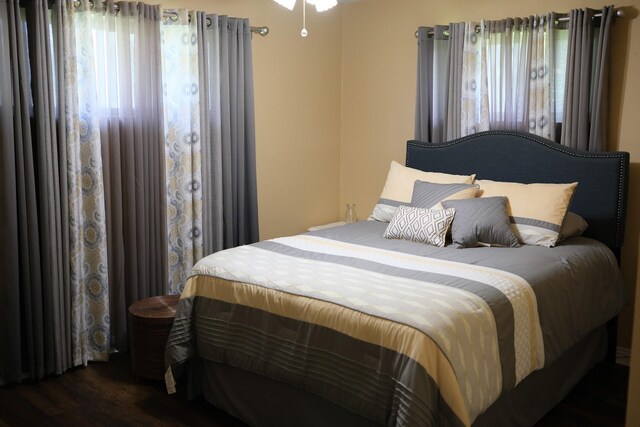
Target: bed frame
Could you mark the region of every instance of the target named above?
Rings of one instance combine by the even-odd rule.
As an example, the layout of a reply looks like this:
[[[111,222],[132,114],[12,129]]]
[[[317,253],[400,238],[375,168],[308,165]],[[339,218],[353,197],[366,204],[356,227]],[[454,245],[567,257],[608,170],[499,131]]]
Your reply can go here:
[[[629,161],[629,152],[586,152],[573,149],[531,134],[511,131],[487,131],[440,144],[430,144],[413,141],[407,142],[406,165],[413,168],[437,172],[468,175],[475,173],[477,179],[531,183],[564,183],[579,182],[569,209],[585,218],[589,226],[584,235],[598,240],[609,246],[619,260],[620,252],[624,239]]]
[[[413,141],[407,143],[406,166],[431,171],[458,174],[476,174],[477,178],[503,181],[559,183],[580,182],[569,209],[584,217],[590,225],[585,234],[608,245],[619,259],[624,236],[629,158],[629,154],[622,152],[588,153],[564,147],[542,138],[524,133],[505,131],[491,131],[473,135],[442,144],[429,144]],[[224,365],[196,358],[189,366],[190,394],[203,393],[208,401],[252,425],[358,426],[372,425],[370,421],[317,396],[289,385]],[[600,325],[550,365],[530,375],[508,394],[504,395],[476,420],[474,426],[517,425],[532,425],[561,400],[593,365],[602,360],[611,344],[607,348],[607,325]]]

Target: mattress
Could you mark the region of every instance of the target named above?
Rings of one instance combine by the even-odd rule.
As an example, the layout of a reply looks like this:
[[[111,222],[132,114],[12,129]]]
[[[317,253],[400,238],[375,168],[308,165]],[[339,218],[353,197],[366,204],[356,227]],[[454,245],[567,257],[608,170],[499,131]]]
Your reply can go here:
[[[219,252],[200,261],[195,267],[182,295],[166,351],[167,385],[172,386],[176,369],[193,357],[224,364],[291,385],[317,395],[383,425],[470,425],[481,413],[533,372],[553,363],[561,354],[618,313],[625,302],[622,282],[615,257],[606,246],[588,238],[572,238],[553,248],[526,246],[519,248],[441,248],[382,237],[386,224],[369,221],[259,243]]]

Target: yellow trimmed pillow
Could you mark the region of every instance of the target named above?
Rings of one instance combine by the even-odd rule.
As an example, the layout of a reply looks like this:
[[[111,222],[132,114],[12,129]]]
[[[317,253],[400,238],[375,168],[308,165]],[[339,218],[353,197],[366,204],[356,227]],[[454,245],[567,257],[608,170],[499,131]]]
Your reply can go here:
[[[504,196],[508,198],[507,211],[514,231],[520,242],[525,244],[551,247],[555,245],[558,239],[561,226],[576,187],[579,183],[559,184],[537,183],[527,184],[508,182],[499,182],[487,180],[477,180],[476,184],[480,185],[479,197],[491,197]]]
[[[426,172],[404,166],[392,160],[385,185],[379,200],[374,209],[372,214],[369,219],[385,222],[389,222],[393,216],[398,206],[403,205],[408,205],[411,203],[415,181],[426,181],[439,184],[472,184],[476,175],[456,175],[434,172]]]

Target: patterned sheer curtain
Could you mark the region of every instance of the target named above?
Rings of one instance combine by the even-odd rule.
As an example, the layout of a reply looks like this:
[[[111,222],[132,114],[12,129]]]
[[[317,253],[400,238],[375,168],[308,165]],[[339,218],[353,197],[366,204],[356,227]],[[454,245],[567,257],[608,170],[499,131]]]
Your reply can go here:
[[[600,20],[594,19],[595,11],[589,9],[572,11],[569,16],[568,29],[559,24],[555,14],[490,21],[450,24],[447,29],[448,36],[436,26],[431,40],[426,27],[418,30],[418,81],[415,137],[424,141],[439,142],[490,129],[512,129],[530,132],[569,146],[592,150],[606,149],[607,84],[608,78],[609,35],[614,9],[610,6],[602,9]],[[447,102],[442,102],[436,87],[447,87]],[[450,47],[446,50],[437,47],[443,33]],[[434,64],[443,63],[446,58],[449,64],[446,74]],[[442,132],[442,118],[445,117],[446,132]]]
[[[531,47],[531,57],[529,85],[528,132],[556,141],[556,122],[555,101],[556,81],[554,73],[555,69],[555,54],[553,50],[556,45],[554,36],[556,18],[554,12],[550,14],[529,19],[527,27],[527,32],[531,33],[532,40]]]
[[[552,96],[554,81],[553,74],[554,68],[552,51],[555,17],[551,14],[544,16],[466,24],[463,63],[463,83],[461,135],[494,129],[509,129],[526,131],[554,140],[555,118],[554,105]]]
[[[162,67],[165,80],[163,93],[165,130],[165,160],[167,177],[168,290],[172,293],[179,293],[190,273],[192,267],[203,255],[202,217],[202,181],[201,154],[203,133],[200,126],[201,116],[200,106],[202,90],[199,77],[200,54],[202,34],[198,32],[198,22],[203,20],[202,15],[182,9],[173,11],[164,17],[162,29]]]
[[[488,66],[486,57],[489,41],[485,35],[485,27],[475,22],[466,22],[465,27],[465,32],[463,48],[462,88],[461,111],[461,119],[460,128],[462,136],[489,129],[489,103],[488,80]],[[480,29],[477,33],[476,28]]]
[[[107,360],[110,343],[108,267],[104,189],[102,177],[102,161],[99,119],[98,115],[97,82],[92,34],[93,15],[88,2],[81,2],[77,7],[68,1],[62,11],[68,23],[60,29],[64,45],[64,63],[65,111],[61,112],[66,130],[67,184],[70,245],[69,249],[72,298],[71,302],[73,354],[74,364],[85,364],[90,360]]]

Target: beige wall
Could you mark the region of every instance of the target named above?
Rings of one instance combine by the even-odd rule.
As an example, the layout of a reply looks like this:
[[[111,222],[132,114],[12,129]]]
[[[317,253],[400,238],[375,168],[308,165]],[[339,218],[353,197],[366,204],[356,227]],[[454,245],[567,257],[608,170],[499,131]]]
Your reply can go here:
[[[254,35],[253,44],[257,154],[257,169],[260,234],[262,239],[302,232],[312,225],[336,221],[338,217],[339,189],[339,169],[342,21],[342,9],[338,8],[320,14],[308,10],[307,25],[310,34],[305,40],[300,35],[302,16],[300,1],[292,13],[270,0],[161,0],[164,8],[184,8],[234,16],[247,17],[254,26],[268,25],[271,33],[265,37]]]

